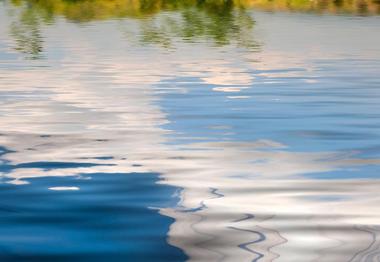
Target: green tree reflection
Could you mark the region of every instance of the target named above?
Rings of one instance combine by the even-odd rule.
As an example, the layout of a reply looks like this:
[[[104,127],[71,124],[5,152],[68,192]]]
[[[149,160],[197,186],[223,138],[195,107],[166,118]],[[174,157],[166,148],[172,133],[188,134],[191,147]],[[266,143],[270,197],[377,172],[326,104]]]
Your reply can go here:
[[[43,38],[41,34],[40,25],[40,19],[38,15],[33,8],[26,7],[19,13],[19,19],[12,22],[10,30],[11,36],[15,39],[16,45],[15,49],[20,52],[24,53],[26,56],[26,58],[32,59],[36,59],[41,58],[41,53],[43,49]]]
[[[16,0],[11,3],[19,8],[19,19],[12,24],[11,32],[16,42],[17,50],[27,54],[29,58],[35,59],[40,58],[43,47],[43,38],[41,34],[41,26],[48,23],[52,23],[56,17],[63,17],[78,24],[96,20],[127,18],[137,19],[140,32],[137,35],[140,43],[155,44],[168,48],[172,46],[173,39],[180,38],[189,43],[203,39],[210,40],[219,46],[227,45],[232,43],[247,48],[254,48],[258,46],[252,38],[253,19],[243,6],[237,6],[233,0],[185,0],[181,1],[169,0],[164,1],[154,0],[128,0],[124,1],[116,0]],[[167,14],[162,17],[161,13]]]
[[[241,47],[253,49],[259,47],[253,38],[252,29],[254,25],[254,21],[248,9],[255,8],[271,11],[299,11],[303,12],[332,13],[380,14],[380,0],[317,0],[313,1],[307,0],[12,0],[11,4],[19,9],[19,18],[12,24],[11,33],[16,42],[17,50],[26,54],[33,59],[40,58],[43,47],[43,37],[41,31],[42,25],[53,23],[58,16],[76,23],[84,23],[92,21],[111,19],[130,18],[138,21],[140,31],[138,35],[140,43],[151,44],[157,44],[166,48],[171,47],[174,38],[180,38],[184,41],[193,42],[204,40],[210,41],[219,46],[234,44]]]

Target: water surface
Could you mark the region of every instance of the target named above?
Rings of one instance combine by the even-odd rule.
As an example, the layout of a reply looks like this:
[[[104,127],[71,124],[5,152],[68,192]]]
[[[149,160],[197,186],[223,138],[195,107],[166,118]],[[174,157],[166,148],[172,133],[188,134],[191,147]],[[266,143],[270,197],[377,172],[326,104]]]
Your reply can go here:
[[[0,1],[0,195],[0,257],[2,261],[329,261],[376,261],[380,259],[379,165],[380,161],[380,64],[379,3],[375,1],[152,1],[77,1]]]

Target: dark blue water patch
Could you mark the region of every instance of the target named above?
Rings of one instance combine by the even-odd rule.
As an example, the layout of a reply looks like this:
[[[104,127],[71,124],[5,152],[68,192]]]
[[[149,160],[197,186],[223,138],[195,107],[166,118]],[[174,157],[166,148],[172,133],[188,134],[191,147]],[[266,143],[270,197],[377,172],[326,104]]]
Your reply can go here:
[[[10,161],[7,160],[3,158],[3,156],[9,153],[13,153],[16,152],[8,149],[8,148],[1,146],[0,147],[0,172],[4,172],[4,170],[8,170],[6,167],[5,169],[2,167],[5,167],[9,165]]]
[[[178,201],[176,194],[177,188],[157,184],[158,178],[157,174],[149,173],[112,174],[106,173],[84,174],[88,179],[80,179],[73,177],[47,177],[28,179],[29,184],[23,185],[0,184],[0,261],[185,261],[186,257],[183,252],[167,243],[167,234],[169,227],[174,221],[170,218],[159,214],[157,207],[174,207]],[[69,187],[76,190],[67,190],[55,191],[48,188]]]
[[[11,153],[16,151],[14,151],[10,150],[5,147],[1,146],[0,147],[0,157],[6,154]]]

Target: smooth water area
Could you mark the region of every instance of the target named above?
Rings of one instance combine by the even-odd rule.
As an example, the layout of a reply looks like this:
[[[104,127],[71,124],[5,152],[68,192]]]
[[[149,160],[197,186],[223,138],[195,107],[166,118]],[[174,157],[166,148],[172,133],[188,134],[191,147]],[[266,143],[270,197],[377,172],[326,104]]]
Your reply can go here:
[[[0,7],[0,261],[302,261],[380,261],[380,2],[367,0],[315,1],[272,0],[208,1],[66,0],[2,0]]]

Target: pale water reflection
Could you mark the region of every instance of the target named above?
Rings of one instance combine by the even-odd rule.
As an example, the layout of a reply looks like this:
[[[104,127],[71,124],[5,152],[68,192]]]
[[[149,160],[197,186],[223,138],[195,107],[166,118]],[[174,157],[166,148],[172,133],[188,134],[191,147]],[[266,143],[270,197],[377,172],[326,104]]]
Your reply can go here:
[[[378,5],[373,1],[361,1],[367,11],[358,11],[358,2],[348,1],[328,5],[288,4],[287,12],[268,13],[260,10],[284,11],[283,1],[184,1],[182,5],[174,1],[150,1],[151,5],[144,6],[145,1],[2,1],[0,11],[0,145],[2,190],[0,255],[4,260],[121,261],[288,261],[376,261],[380,259],[379,152],[380,102],[380,35],[376,33],[380,23],[379,16],[355,16],[355,14],[378,14]]]

